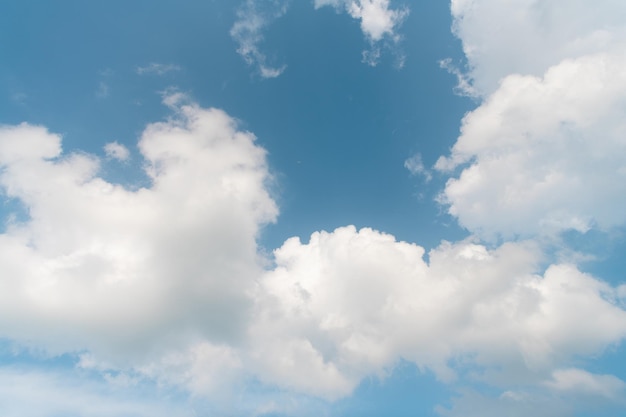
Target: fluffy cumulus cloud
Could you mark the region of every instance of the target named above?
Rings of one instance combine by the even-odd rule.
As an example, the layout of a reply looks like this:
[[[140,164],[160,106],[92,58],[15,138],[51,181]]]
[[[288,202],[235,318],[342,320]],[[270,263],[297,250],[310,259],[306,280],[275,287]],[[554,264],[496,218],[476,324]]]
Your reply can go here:
[[[392,8],[389,0],[315,0],[315,7],[332,6],[339,10],[345,10],[351,17],[360,21],[361,30],[370,44],[371,48],[363,52],[363,60],[371,65],[376,65],[380,56],[380,41],[387,40],[395,44],[399,42],[401,38],[398,32],[399,27],[407,16],[409,12],[409,8]]]
[[[237,12],[238,19],[232,27],[230,33],[232,37],[238,44],[237,52],[241,55],[248,64],[257,67],[260,74],[263,78],[274,78],[279,76],[286,69],[286,65],[278,65],[272,64],[267,56],[261,49],[264,37],[264,32],[271,23],[285,14],[288,7],[288,0],[246,0],[239,8]]]
[[[0,239],[0,331],[3,337],[41,345],[53,352],[88,350],[112,363],[120,363],[186,345],[197,339],[233,343],[243,335],[252,303],[249,293],[260,270],[255,238],[261,224],[275,220],[277,209],[266,188],[269,179],[264,150],[256,145],[252,134],[237,130],[236,123],[224,112],[178,101],[179,97],[169,98],[176,114],[166,121],[149,125],[142,134],[139,149],[144,159],[148,185],[133,191],[98,177],[99,160],[95,157],[81,153],[62,154],[61,138],[42,127],[29,125],[5,126],[0,129],[0,184],[8,197],[19,200],[27,210],[28,220],[10,221]]]
[[[599,0],[592,4],[584,0],[568,1],[566,8],[559,0],[549,0],[538,2],[534,0],[516,0],[505,2],[494,0],[451,0],[451,10],[454,21],[453,29],[462,42],[469,66],[469,74],[478,95],[488,95],[497,89],[500,80],[511,74],[542,76],[548,68],[568,58],[575,58],[594,53],[623,49],[626,38],[626,28],[623,23],[626,19],[626,3],[614,0]]]
[[[623,24],[626,8],[623,2],[601,1],[591,7],[587,2],[573,1],[565,9],[555,1],[539,2],[521,0],[505,4],[489,0],[452,1],[456,32],[462,41],[469,65],[465,88],[483,97],[481,105],[463,119],[460,135],[449,156],[440,158],[435,167],[444,173],[459,168],[461,173],[449,180],[440,199],[465,228],[483,237],[504,237],[550,235],[566,230],[585,232],[592,228],[604,230],[623,225],[626,220],[620,207],[625,204],[626,147],[623,103],[626,99],[625,54],[626,30]]]
[[[592,355],[626,337],[626,314],[617,289],[580,272],[573,265],[552,265],[543,273],[537,273],[541,257],[537,247],[530,243],[510,243],[493,250],[472,242],[445,243],[428,254],[429,261],[424,260],[424,249],[416,245],[397,241],[391,236],[369,229],[345,228],[313,234],[309,243],[303,244],[296,238],[291,239],[275,252],[276,267],[263,280],[252,332],[255,345],[252,351],[252,367],[268,382],[332,399],[349,393],[367,375],[384,375],[402,358],[434,372],[440,380],[450,382],[464,375],[467,367],[478,367],[490,383],[504,387],[508,384],[530,379],[538,383],[579,355]]]
[[[448,155],[440,158],[435,167],[441,173],[452,175],[438,199],[459,222],[478,238],[511,240],[530,239],[540,242],[573,230],[582,236],[591,229],[607,232],[623,227],[626,221],[622,208],[626,203],[626,156],[625,125],[626,79],[624,46],[626,42],[626,4],[609,0],[593,3],[573,1],[565,7],[558,1],[517,0],[507,3],[490,0],[453,0],[451,6],[454,22],[453,30],[462,42],[468,63],[467,72],[462,72],[445,60],[442,65],[459,76],[459,90],[480,100],[478,108],[464,116],[459,137]],[[588,297],[595,293],[599,300],[616,300],[614,313],[621,317],[624,312],[624,284],[608,292],[605,285],[567,265],[552,265],[543,274],[541,295],[552,294],[553,306],[543,308],[542,320],[532,319],[533,313],[525,314],[536,326],[521,343],[527,369],[540,369],[549,362],[553,366],[525,386],[509,387],[496,397],[468,389],[452,402],[451,408],[439,410],[442,415],[459,416],[486,415],[528,415],[565,416],[603,404],[617,403],[623,410],[624,382],[611,375],[596,375],[561,360],[570,355],[587,356],[595,349],[583,340],[575,342],[568,338],[577,331],[576,323],[551,325],[546,312],[564,317],[583,305],[590,306]],[[548,327],[558,344],[541,340]],[[572,342],[583,350],[577,353],[572,352]],[[577,323],[590,323],[585,317],[578,316]],[[596,332],[589,326],[583,332]],[[526,374],[518,369],[517,376]]]
[[[622,208],[626,203],[626,126],[623,104],[626,99],[626,56],[622,54],[596,54],[560,63],[550,68],[543,77],[512,75],[504,79],[499,89],[478,108],[464,118],[459,139],[452,149],[451,156],[438,160],[437,168],[448,171],[462,165],[463,169],[458,177],[449,181],[442,196],[443,201],[448,204],[450,213],[458,217],[461,224],[474,232],[485,235],[501,234],[507,237],[518,235],[533,235],[571,229],[584,232],[593,227],[605,229],[621,225],[626,221],[626,216]]]

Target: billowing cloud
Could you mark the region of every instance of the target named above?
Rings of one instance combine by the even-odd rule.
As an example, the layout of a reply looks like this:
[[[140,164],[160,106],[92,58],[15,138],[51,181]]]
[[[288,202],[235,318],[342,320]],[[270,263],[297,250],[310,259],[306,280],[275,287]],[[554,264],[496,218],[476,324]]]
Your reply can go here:
[[[370,44],[370,49],[363,52],[363,61],[371,65],[376,65],[380,55],[380,42],[384,40],[388,40],[395,44],[399,42],[401,38],[398,32],[399,27],[408,15],[409,11],[407,7],[392,9],[388,0],[314,0],[315,7],[332,6],[339,10],[345,10],[351,17],[360,21],[361,30]]]
[[[0,332],[3,337],[40,344],[50,351],[91,351],[102,359],[120,363],[186,345],[197,339],[233,343],[243,336],[252,302],[250,292],[261,269],[255,241],[260,226],[275,219],[278,210],[265,187],[270,180],[263,149],[256,145],[252,134],[237,130],[235,121],[222,111],[176,101],[170,97],[176,114],[166,121],[149,125],[143,133],[139,145],[149,185],[134,191],[98,178],[99,159],[83,153],[62,154],[61,138],[42,127],[29,125],[5,126],[0,129],[0,184],[8,197],[21,201],[28,214],[28,220],[10,222],[0,237]]]
[[[451,3],[455,32],[462,42],[469,65],[469,74],[458,73],[463,91],[484,97],[481,105],[463,119],[460,136],[449,156],[440,158],[435,167],[445,173],[462,167],[460,174],[449,180],[440,199],[468,230],[485,238],[550,235],[566,230],[575,230],[583,233],[592,228],[607,230],[624,224],[626,218],[620,208],[625,204],[624,176],[626,172],[623,102],[626,98],[626,76],[624,72],[626,33],[623,23],[626,13],[626,5],[607,0],[591,6],[585,1],[573,1],[565,10],[556,1],[538,2],[523,0],[505,4],[489,0],[456,0]]]
[[[453,28],[456,35],[461,39],[469,67],[469,74],[478,95],[485,96],[496,90],[500,80],[511,74],[542,76],[548,68],[566,59],[613,50],[623,50],[626,39],[626,28],[623,23],[626,19],[626,3],[613,0],[600,0],[591,4],[584,0],[570,0],[565,8],[560,1],[552,0],[539,2],[532,0],[518,0],[511,2],[502,2],[498,0],[451,0],[451,10],[454,21]]]
[[[626,312],[618,300],[618,290],[568,265],[552,265],[541,274],[536,272],[542,256],[532,243],[510,243],[493,250],[471,242],[445,243],[428,254],[429,262],[424,259],[424,249],[416,245],[397,241],[391,236],[369,229],[345,228],[313,234],[309,243],[303,244],[296,238],[291,239],[275,252],[276,269],[268,273],[263,281],[252,330],[252,368],[267,382],[331,399],[346,395],[367,375],[384,375],[402,358],[434,372],[441,381],[451,382],[463,375],[467,367],[482,369],[483,379],[503,388],[520,380],[532,380],[541,385],[546,375],[571,362],[575,357],[592,355],[626,337]]]
[[[451,155],[438,161],[436,167],[443,171],[464,167],[459,176],[449,181],[442,196],[443,203],[449,204],[449,212],[458,218],[460,223],[473,232],[485,236],[501,235],[508,237],[517,235],[530,236],[570,229],[584,232],[593,227],[607,229],[624,224],[626,215],[622,208],[626,203],[626,125],[622,103],[626,98],[626,56],[622,54],[597,54],[563,62],[550,68],[543,77],[512,75],[504,79],[499,89],[478,108],[464,118],[459,139],[452,149]]]
[[[288,0],[246,0],[239,8],[237,12],[238,19],[234,24],[230,31],[230,35],[238,44],[237,52],[241,55],[248,64],[257,67],[261,76],[265,78],[274,78],[280,75],[286,69],[285,65],[275,65],[270,63],[268,57],[261,50],[261,45],[263,42],[263,33],[268,25],[285,14],[287,10],[288,4]]]

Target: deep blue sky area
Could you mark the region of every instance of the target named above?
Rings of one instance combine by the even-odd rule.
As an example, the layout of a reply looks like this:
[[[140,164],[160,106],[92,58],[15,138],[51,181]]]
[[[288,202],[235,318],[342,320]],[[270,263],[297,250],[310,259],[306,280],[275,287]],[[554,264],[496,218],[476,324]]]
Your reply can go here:
[[[623,118],[616,103],[626,97],[626,79],[610,72],[626,63],[620,6],[601,0],[596,13],[575,4],[566,23],[554,2],[514,2],[510,11],[495,0],[108,0],[5,0],[0,3],[0,411],[2,417],[231,417],[589,416],[618,416],[626,411],[626,308],[624,216],[614,209],[623,205]],[[178,166],[178,144],[147,144],[171,165],[161,173],[162,188],[153,189],[137,144],[148,125],[160,122],[188,131],[175,105],[164,103],[177,93],[199,108],[221,108],[266,151],[267,166],[248,171],[254,146],[234,145],[218,133],[213,150],[223,156],[192,155]],[[21,146],[37,135],[27,125],[38,125],[62,137],[63,157],[49,159]],[[105,182],[72,182],[81,166],[66,163],[71,155],[95,155],[101,165],[96,176],[127,189],[118,195]],[[268,208],[268,194],[280,211],[276,221],[266,224],[254,217]],[[214,324],[231,329],[240,339],[215,341]],[[173,206],[189,213],[206,213],[206,219],[178,218]],[[586,159],[591,148],[595,150],[590,172],[572,162]],[[578,108],[606,100],[615,111]],[[216,170],[197,168],[194,157],[216,164]],[[178,181],[179,190],[195,190],[199,195],[179,195],[169,181]],[[572,72],[585,80],[562,87]],[[41,405],[30,407],[30,394],[37,393]],[[597,149],[582,143],[590,136],[598,140]],[[564,185],[543,196],[553,181]],[[373,66],[364,59],[379,52]],[[208,178],[185,178],[191,171]],[[589,28],[611,34],[605,39]],[[594,79],[596,68],[609,68]]]
[[[281,211],[280,222],[263,231],[262,242],[270,249],[278,246],[288,237],[297,235],[305,240],[316,230],[330,230],[348,224],[373,227],[393,234],[398,238],[433,247],[442,239],[454,240],[463,234],[432,201],[444,182],[437,175],[430,184],[410,175],[402,164],[417,152],[428,167],[453,144],[458,134],[461,116],[476,105],[471,100],[453,94],[456,79],[441,68],[438,61],[447,58],[462,62],[461,44],[450,31],[451,20],[446,2],[416,2],[406,20],[398,52],[407,55],[404,68],[398,69],[390,52],[384,56],[380,65],[373,67],[362,64],[360,52],[369,46],[360,33],[358,22],[328,7],[313,13],[311,2],[291,2],[288,15],[277,19],[264,36],[268,54],[288,67],[280,78],[264,80],[243,64],[228,33],[236,11],[224,2],[141,2],[88,5],[82,2],[63,1],[30,7],[28,3],[9,2],[1,24],[2,53],[12,65],[0,68],[0,84],[4,92],[0,101],[3,123],[29,122],[45,125],[53,132],[62,134],[65,151],[79,150],[98,154],[105,143],[115,140],[132,148],[146,124],[161,120],[169,111],[160,104],[160,93],[171,86],[189,94],[202,105],[218,107],[240,120],[243,128],[252,131],[268,152]],[[152,62],[173,63],[182,69],[162,76],[139,76],[134,69]]]

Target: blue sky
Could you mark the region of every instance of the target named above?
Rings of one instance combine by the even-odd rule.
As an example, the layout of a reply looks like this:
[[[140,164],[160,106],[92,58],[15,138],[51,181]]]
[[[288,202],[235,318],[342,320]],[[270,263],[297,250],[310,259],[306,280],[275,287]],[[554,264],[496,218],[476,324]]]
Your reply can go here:
[[[626,7],[609,0],[572,2],[473,0],[434,1],[361,0],[115,1],[96,3],[64,1],[4,2],[0,7],[0,359],[0,411],[7,416],[404,416],[612,416],[626,412],[626,283],[624,276],[626,177],[624,102],[626,98]]]

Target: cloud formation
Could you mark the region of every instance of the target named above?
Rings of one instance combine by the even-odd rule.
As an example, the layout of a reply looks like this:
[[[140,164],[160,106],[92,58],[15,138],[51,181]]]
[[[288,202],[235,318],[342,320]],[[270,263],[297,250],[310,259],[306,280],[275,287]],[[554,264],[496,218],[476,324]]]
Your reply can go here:
[[[436,165],[437,170],[448,171],[462,167],[461,175],[448,181],[441,198],[463,227],[484,237],[500,235],[506,238],[554,233],[570,229],[585,232],[594,226],[604,230],[625,224],[626,216],[621,208],[626,204],[626,152],[624,112],[621,105],[626,97],[625,54],[609,53],[589,55],[572,60],[566,60],[550,68],[543,77],[512,75],[504,79],[499,88],[478,108],[464,117],[460,135],[449,156],[440,158]]]
[[[261,269],[255,241],[260,226],[275,219],[278,209],[265,187],[269,180],[264,150],[256,145],[252,134],[237,130],[236,123],[222,111],[176,101],[173,115],[168,121],[150,124],[143,133],[139,145],[149,185],[134,191],[98,178],[99,161],[96,157],[80,153],[62,154],[60,137],[42,127],[29,125],[5,126],[0,129],[0,184],[7,196],[19,200],[26,208],[29,220],[9,222],[0,238],[0,306],[0,331],[3,337],[40,344],[54,352],[89,350],[105,360],[122,363],[135,357],[148,357],[195,339],[234,342],[243,335],[252,302],[249,293]]]
[[[424,258],[424,249],[414,244],[396,241],[392,236],[369,229],[346,227],[330,232],[313,233],[309,243],[303,244],[296,238],[291,239],[275,252],[276,269],[269,272],[261,284],[266,294],[260,298],[253,330],[261,374],[270,382],[332,399],[348,394],[365,376],[375,374],[383,376],[402,358],[434,372],[441,381],[452,382],[473,367],[478,367],[489,382],[504,387],[510,382],[529,379],[541,383],[545,376],[569,364],[575,357],[592,355],[626,337],[626,311],[616,289],[566,264],[551,265],[542,273],[537,272],[541,257],[538,247],[531,243],[509,243],[493,250],[472,242],[446,243],[428,253],[428,263]]]
[[[609,230],[624,225],[626,171],[623,104],[626,97],[626,63],[618,21],[623,6],[600,0],[597,11],[588,14],[585,1],[573,1],[568,20],[556,13],[556,2],[517,1],[504,7],[493,0],[452,1],[456,33],[462,40],[471,70],[463,79],[482,103],[464,118],[460,137],[447,156],[440,157],[435,169],[450,177],[439,199],[473,236],[457,243],[444,242],[427,254],[423,247],[368,228],[347,227],[313,233],[308,243],[291,237],[268,260],[256,247],[260,228],[276,220],[278,209],[270,193],[271,178],[264,149],[228,115],[217,109],[204,109],[180,94],[170,94],[164,100],[174,113],[168,120],[147,125],[137,145],[145,168],[144,186],[134,190],[99,177],[100,160],[91,154],[61,152],[61,137],[38,125],[0,126],[0,185],[5,195],[22,203],[26,220],[10,217],[0,239],[0,336],[51,353],[80,354],[78,369],[101,373],[112,386],[143,378],[219,401],[232,399],[230,389],[251,379],[283,391],[334,400],[349,395],[364,378],[374,375],[384,378],[399,361],[408,361],[454,387],[469,381],[484,384],[498,394],[491,396],[467,390],[439,414],[446,415],[571,415],[570,399],[585,398],[613,402],[623,398],[625,384],[618,377],[585,371],[581,358],[593,357],[626,339],[626,285],[612,286],[568,263],[557,263],[542,252],[541,239],[567,231]],[[265,77],[277,77],[285,67],[273,67],[259,50],[266,25],[286,12],[286,2],[246,0],[231,31],[243,57]],[[386,39],[397,42],[397,28],[407,13],[384,0],[351,1],[316,0],[315,7],[334,6],[360,20],[362,31],[374,48]],[[128,149],[112,142],[104,147],[109,158],[128,159]],[[417,155],[405,163],[414,174],[427,172]],[[50,386],[49,378],[36,376],[29,382],[38,387]],[[491,248],[479,242],[494,238],[511,241]],[[53,395],[69,395],[62,386]]]
[[[178,93],[165,97],[174,114],[166,121],[147,125],[138,143],[149,184],[134,191],[98,178],[99,159],[82,153],[62,154],[60,137],[41,127],[24,124],[0,129],[0,184],[7,195],[22,202],[30,218],[9,223],[0,238],[0,335],[53,354],[82,352],[79,368],[105,375],[114,386],[137,377],[183,388],[194,395],[227,402],[234,387],[252,378],[285,391],[333,400],[349,395],[363,379],[373,374],[384,378],[401,359],[433,372],[442,382],[453,383],[480,368],[484,380],[504,391],[521,379],[559,390],[569,390],[567,380],[583,375],[573,386],[593,387],[594,380],[611,392],[621,387],[619,380],[571,373],[574,358],[596,354],[626,337],[625,286],[615,288],[567,264],[554,264],[543,270],[541,250],[532,242],[507,243],[493,250],[470,240],[443,244],[426,255],[423,248],[371,229],[340,228],[332,232],[315,232],[307,244],[294,237],[274,252],[274,267],[267,268],[255,244],[260,226],[275,219],[278,210],[267,189],[270,178],[263,149],[256,145],[252,133],[239,131],[233,119],[218,109],[203,109]]]

